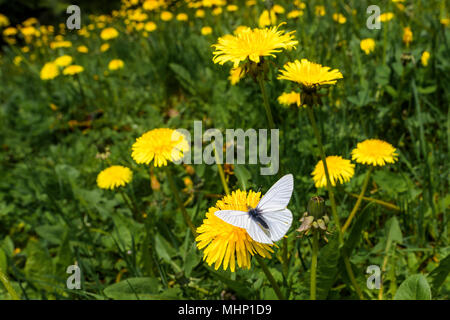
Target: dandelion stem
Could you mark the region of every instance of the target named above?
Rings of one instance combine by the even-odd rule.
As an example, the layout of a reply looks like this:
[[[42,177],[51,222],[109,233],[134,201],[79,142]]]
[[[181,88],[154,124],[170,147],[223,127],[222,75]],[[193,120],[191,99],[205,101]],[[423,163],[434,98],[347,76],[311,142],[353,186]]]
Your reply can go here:
[[[261,267],[264,273],[269,281],[277,296],[279,300],[285,300],[285,298],[280,289],[277,283],[272,274],[261,257],[257,254],[255,254],[256,259]]]
[[[328,169],[326,162],[326,157],[323,146],[320,133],[317,126],[314,116],[313,110],[313,106],[307,106],[307,111],[315,136],[318,144],[320,155],[324,168],[326,178],[327,182],[327,188],[331,204],[333,218],[335,222],[338,233],[339,241],[341,248],[344,243],[343,234],[340,225],[339,217],[337,213],[336,204],[332,187],[330,180]],[[353,273],[349,260],[345,251],[341,249],[341,251],[348,275],[356,292],[361,300],[365,299],[357,282]]]
[[[316,277],[317,267],[318,245],[318,232],[313,226],[313,235],[312,252],[312,256],[310,274],[311,275],[310,282],[310,300],[316,300]]]
[[[264,105],[267,117],[268,122],[270,129],[274,129],[275,127],[268,98],[264,83],[264,74],[262,73],[260,74],[259,74],[257,78],[263,98]]]
[[[195,238],[197,234],[197,233],[195,228],[187,212],[181,199],[173,178],[172,173],[169,167],[166,167],[166,175],[172,192],[180,210],[181,210],[183,216],[186,223],[191,230],[192,233]]]
[[[215,155],[216,163],[223,188],[227,196],[228,195],[230,194],[228,186],[226,181],[224,172],[222,167],[221,162],[215,148],[215,143],[214,146],[214,151]]]
[[[363,196],[362,198],[363,200],[371,202],[376,203],[385,207],[389,209],[397,211],[401,211],[401,208],[398,206],[394,204],[377,199],[370,197]],[[358,198],[359,196],[358,194],[352,193],[347,193],[351,196],[355,198]]]
[[[329,173],[326,161],[326,157],[323,146],[320,133],[317,126],[314,115],[313,111],[312,106],[308,106],[307,108],[308,115],[315,135],[318,145],[320,156],[323,163],[327,184],[326,186],[329,196],[331,204],[333,217],[335,221],[338,230],[341,230],[339,218],[337,213],[336,204],[332,187],[330,180]],[[339,231],[339,238],[341,243],[343,243],[343,234]]]
[[[371,166],[367,172],[365,179],[363,183],[362,189],[355,204],[346,221],[343,227],[342,228],[342,233],[345,233],[356,213],[362,201],[362,200],[367,188],[371,173],[373,171],[373,167]]]
[[[82,87],[82,86],[80,78],[78,74],[75,74],[75,79],[76,77],[79,86],[80,94],[81,95],[84,107],[87,107],[86,101],[83,88]]]
[[[263,98],[266,113],[268,122],[270,129],[274,129],[276,127],[275,126],[268,98],[267,93],[265,89],[264,78],[264,73],[260,73],[257,77],[258,83],[260,87]],[[288,247],[288,243],[286,238],[283,238],[282,260],[283,262],[282,267],[283,265],[283,273],[285,277],[287,276],[288,262],[288,253],[287,251]]]
[[[6,275],[6,273],[5,275],[1,269],[0,270],[0,282],[3,283],[4,286],[7,291],[10,295],[13,300],[20,300],[20,299],[18,295],[12,286],[9,280]]]
[[[131,203],[130,199],[124,192],[121,188],[118,188],[121,195],[123,199],[123,200],[126,204],[131,212],[131,213],[135,220],[137,220],[139,213],[137,209]]]

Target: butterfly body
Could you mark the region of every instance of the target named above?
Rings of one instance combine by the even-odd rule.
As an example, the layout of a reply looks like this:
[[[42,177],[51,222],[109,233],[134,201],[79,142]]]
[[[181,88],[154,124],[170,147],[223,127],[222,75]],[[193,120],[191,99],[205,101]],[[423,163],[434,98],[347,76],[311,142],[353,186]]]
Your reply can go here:
[[[255,208],[248,208],[248,211],[230,210],[220,210],[215,212],[216,216],[226,222],[234,226],[245,229],[250,237],[255,241],[261,243],[270,244],[283,238],[291,226],[292,220],[292,214],[290,210],[286,208],[292,195],[293,189],[293,178],[292,173],[284,176],[272,186],[269,190],[261,199]]]
[[[264,219],[261,214],[262,212],[260,209],[256,208],[250,208],[248,212],[248,213],[253,220],[258,223],[263,227],[269,230],[269,227],[267,223]]]

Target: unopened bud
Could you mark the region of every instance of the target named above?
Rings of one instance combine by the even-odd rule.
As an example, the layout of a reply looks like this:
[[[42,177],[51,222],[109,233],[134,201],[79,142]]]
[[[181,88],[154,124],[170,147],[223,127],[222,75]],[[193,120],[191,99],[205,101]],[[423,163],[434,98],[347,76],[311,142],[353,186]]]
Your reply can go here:
[[[309,215],[314,217],[315,219],[319,219],[323,217],[324,216],[326,212],[325,201],[322,197],[318,196],[315,196],[310,199],[307,209]]]

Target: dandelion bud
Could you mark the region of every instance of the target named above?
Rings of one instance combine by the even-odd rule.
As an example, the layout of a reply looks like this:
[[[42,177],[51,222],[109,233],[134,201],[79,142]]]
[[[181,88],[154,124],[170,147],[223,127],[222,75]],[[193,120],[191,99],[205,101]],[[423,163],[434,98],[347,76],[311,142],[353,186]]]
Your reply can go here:
[[[315,219],[319,219],[323,217],[325,214],[326,210],[325,205],[325,201],[322,197],[318,196],[313,196],[310,200],[307,207],[307,211],[309,215],[314,217]]]

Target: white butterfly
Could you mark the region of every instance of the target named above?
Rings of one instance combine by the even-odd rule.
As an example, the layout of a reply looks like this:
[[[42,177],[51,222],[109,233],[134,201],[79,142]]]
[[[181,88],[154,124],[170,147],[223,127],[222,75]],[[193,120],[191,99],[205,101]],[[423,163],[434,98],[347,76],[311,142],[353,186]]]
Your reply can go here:
[[[286,208],[292,195],[294,183],[292,174],[287,174],[275,183],[263,197],[255,208],[249,208],[248,212],[233,210],[219,210],[214,214],[224,221],[234,226],[246,229],[247,232],[254,241],[266,244],[270,244],[283,238],[289,229],[293,219],[291,211]]]

